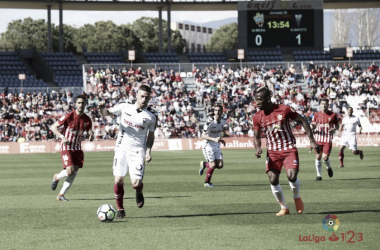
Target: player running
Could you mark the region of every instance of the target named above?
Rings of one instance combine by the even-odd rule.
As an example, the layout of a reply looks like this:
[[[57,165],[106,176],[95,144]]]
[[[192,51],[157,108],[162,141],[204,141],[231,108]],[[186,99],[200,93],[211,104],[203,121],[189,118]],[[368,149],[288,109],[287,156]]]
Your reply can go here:
[[[319,151],[319,147],[315,141],[308,122],[300,115],[296,112],[292,111],[290,107],[283,104],[272,104],[270,92],[267,87],[262,87],[257,90],[255,98],[260,111],[255,114],[253,118],[255,136],[254,141],[256,153],[256,157],[260,158],[262,153],[261,146],[261,131],[266,135],[267,149],[266,172],[269,178],[273,195],[275,196],[282,209],[275,216],[283,216],[289,213],[289,209],[285,200],[282,188],[279,183],[279,177],[283,166],[285,167],[288,180],[292,191],[297,213],[302,213],[304,209],[304,205],[300,196],[300,182],[297,177],[299,170],[299,164],[298,151],[296,147],[296,141],[290,126],[290,120],[294,120],[302,124],[306,132],[310,139],[310,143],[311,147]]]
[[[125,212],[123,204],[124,188],[124,179],[129,169],[129,174],[132,185],[136,193],[136,202],[138,207],[142,208],[144,204],[143,187],[143,179],[145,167],[144,157],[148,163],[152,160],[151,154],[151,150],[154,143],[154,134],[157,118],[147,106],[151,96],[151,88],[143,84],[138,90],[136,97],[137,99],[135,103],[120,103],[109,109],[105,108],[105,101],[99,103],[100,112],[103,116],[107,116],[113,114],[120,116],[120,122],[118,136],[116,142],[115,152],[113,166],[113,174],[115,178],[114,190],[117,206],[118,206],[117,219],[125,218]]]
[[[363,151],[357,149],[356,132],[356,127],[359,126],[359,134],[361,134],[362,128],[359,118],[360,117],[353,116],[353,108],[348,106],[347,110],[348,116],[344,118],[343,119],[341,126],[340,126],[338,135],[338,137],[344,127],[344,130],[341,141],[339,154],[340,164],[340,168],[344,167],[343,159],[344,161],[344,150],[348,144],[348,148],[351,149],[354,155],[360,155],[360,157],[361,161],[364,157]]]
[[[210,182],[215,168],[219,169],[223,169],[223,155],[220,148],[220,142],[225,146],[225,141],[221,137],[221,133],[226,127],[226,120],[222,119],[223,109],[221,105],[216,105],[214,108],[214,118],[210,117],[204,126],[204,129],[202,135],[203,140],[202,144],[202,148],[204,156],[207,162],[201,161],[200,164],[199,174],[203,175],[205,168],[208,168],[206,177],[204,185],[206,187],[214,187],[214,185]]]
[[[331,153],[333,136],[335,131],[337,131],[339,126],[339,122],[336,114],[328,110],[329,104],[329,99],[322,99],[320,104],[321,106],[321,111],[317,112],[313,117],[311,124],[311,128],[314,130],[315,128],[315,139],[317,143],[321,148],[321,152],[316,152],[316,160],[315,162],[317,174],[316,181],[322,181],[321,170],[321,158],[325,164],[327,169],[328,175],[331,179],[333,176],[333,172],[330,161],[329,156]]]
[[[78,171],[78,169],[83,167],[84,157],[83,151],[81,149],[81,143],[83,139],[83,132],[88,131],[90,141],[94,141],[94,134],[92,130],[92,121],[84,112],[87,101],[84,95],[78,95],[75,100],[75,104],[76,110],[64,115],[50,127],[51,131],[57,136],[61,138],[61,157],[63,166],[63,170],[59,173],[54,175],[51,185],[52,190],[56,189],[60,179],[67,177],[56,199],[59,201],[69,201],[64,196],[73,183]],[[59,126],[63,126],[62,135],[58,129]]]

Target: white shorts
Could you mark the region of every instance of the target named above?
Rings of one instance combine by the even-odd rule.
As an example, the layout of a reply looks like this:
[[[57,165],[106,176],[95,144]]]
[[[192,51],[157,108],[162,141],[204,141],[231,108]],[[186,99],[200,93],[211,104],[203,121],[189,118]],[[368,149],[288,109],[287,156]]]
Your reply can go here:
[[[131,179],[143,180],[144,173],[145,167],[144,156],[145,158],[145,152],[143,151],[115,151],[113,166],[113,175],[116,176],[121,176],[125,177],[129,169],[129,175]]]
[[[211,145],[207,143],[202,145],[202,149],[204,156],[207,161],[208,162],[212,162],[216,160],[223,160],[223,155],[221,151],[220,146],[211,146]]]
[[[356,136],[354,135],[343,135],[341,141],[340,145],[343,146],[347,146],[348,144],[348,149],[353,150],[357,150],[357,145]]]

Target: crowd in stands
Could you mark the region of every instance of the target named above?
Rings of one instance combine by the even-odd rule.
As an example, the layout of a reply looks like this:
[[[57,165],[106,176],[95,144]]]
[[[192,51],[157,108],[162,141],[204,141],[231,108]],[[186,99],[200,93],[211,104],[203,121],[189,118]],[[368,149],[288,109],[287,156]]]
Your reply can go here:
[[[134,101],[139,87],[143,84],[151,85],[152,91],[152,98],[149,105],[156,113],[158,119],[156,133],[156,138],[183,138],[200,137],[202,131],[199,119],[194,111],[195,107],[204,106],[207,116],[212,115],[214,104],[221,104],[223,108],[223,117],[227,120],[228,128],[224,136],[253,136],[252,116],[258,111],[254,97],[256,88],[266,85],[272,91],[272,102],[285,104],[306,117],[310,121],[316,111],[311,108],[311,101],[317,102],[324,98],[329,98],[331,111],[341,114],[344,108],[348,105],[344,98],[350,95],[364,95],[368,97],[363,105],[371,104],[377,106],[377,98],[380,94],[379,66],[374,65],[364,68],[354,65],[337,63],[336,65],[315,65],[311,61],[308,66],[301,67],[292,65],[286,69],[281,65],[274,67],[268,67],[261,65],[250,68],[243,68],[211,67],[200,70],[194,67],[193,73],[195,88],[189,90],[178,72],[152,68],[143,73],[140,68],[101,68],[97,69],[91,68],[87,72],[88,85],[84,94],[88,96],[88,104],[86,112],[93,120],[96,140],[111,139],[116,139],[118,131],[118,117],[101,117],[98,107],[99,100],[105,100],[108,108],[122,101]],[[49,128],[61,115],[74,109],[74,98],[71,92],[41,92],[25,93],[22,89],[20,92],[8,93],[4,91],[0,96],[1,123],[0,128],[0,141],[17,141],[21,138],[26,141],[57,140]],[[307,94],[296,82],[306,82],[310,92]],[[303,133],[299,125],[293,124],[295,133]]]

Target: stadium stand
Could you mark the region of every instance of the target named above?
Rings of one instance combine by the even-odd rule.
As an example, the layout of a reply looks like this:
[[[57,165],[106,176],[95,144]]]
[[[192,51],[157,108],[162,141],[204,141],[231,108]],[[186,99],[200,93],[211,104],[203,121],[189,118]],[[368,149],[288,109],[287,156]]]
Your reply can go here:
[[[283,61],[283,57],[280,51],[250,51],[246,54],[248,55],[248,60],[251,62],[276,62]]]
[[[18,78],[18,74],[26,74],[25,79],[22,84],[25,87],[43,87],[47,84],[41,79],[36,79],[27,69],[19,57],[16,52],[0,52],[0,76],[1,74],[0,83],[0,87],[7,87],[11,88],[16,87],[21,87],[21,82]]]
[[[354,50],[353,59],[354,60],[379,60],[380,58],[380,50]]]
[[[227,61],[225,57],[223,52],[209,52],[201,53],[192,52],[188,53],[189,60],[193,63],[223,63]]]
[[[293,51],[293,56],[295,61],[315,61],[317,62],[322,61],[326,61],[331,60],[330,52],[329,51],[317,50],[305,50],[301,51]]]
[[[54,80],[56,84],[60,87],[75,86],[83,86],[83,81],[82,68],[77,61],[72,52],[42,52],[40,54],[49,67],[53,70],[54,74]]]
[[[85,52],[84,55],[87,61],[92,64],[121,64],[126,62],[122,59],[122,58],[121,54],[116,52],[117,53],[103,52]]]
[[[147,52],[145,53],[144,54],[145,60],[149,63],[179,63],[179,59],[177,54],[176,52],[172,52],[166,53],[168,52],[163,53],[153,52]]]

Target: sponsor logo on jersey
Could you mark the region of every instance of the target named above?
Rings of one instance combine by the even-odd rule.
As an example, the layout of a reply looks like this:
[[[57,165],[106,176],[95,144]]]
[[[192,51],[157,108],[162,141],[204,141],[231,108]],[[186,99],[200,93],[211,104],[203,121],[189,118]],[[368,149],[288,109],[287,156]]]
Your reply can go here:
[[[131,127],[133,127],[137,128],[141,130],[144,130],[145,128],[146,127],[136,124],[132,124],[134,123],[127,121],[125,118],[124,120],[125,124]]]

